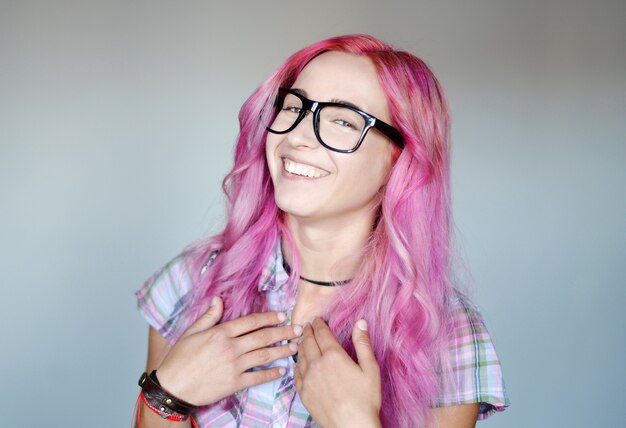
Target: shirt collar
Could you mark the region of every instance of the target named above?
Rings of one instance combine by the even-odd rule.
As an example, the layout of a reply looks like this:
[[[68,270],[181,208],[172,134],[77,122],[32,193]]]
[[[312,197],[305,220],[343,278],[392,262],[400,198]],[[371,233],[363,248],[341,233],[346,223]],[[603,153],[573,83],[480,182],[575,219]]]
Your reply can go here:
[[[264,266],[258,285],[258,290],[261,292],[276,291],[280,291],[289,280],[289,276],[285,270],[283,264],[283,260],[280,236],[276,241],[274,249],[268,258]]]

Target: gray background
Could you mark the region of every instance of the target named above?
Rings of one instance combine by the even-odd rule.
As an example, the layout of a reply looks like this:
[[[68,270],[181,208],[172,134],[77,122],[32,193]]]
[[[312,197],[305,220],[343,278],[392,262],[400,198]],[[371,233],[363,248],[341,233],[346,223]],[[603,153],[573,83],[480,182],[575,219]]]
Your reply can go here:
[[[453,191],[460,247],[473,274],[471,283],[502,360],[512,407],[479,426],[508,427],[623,427],[625,364],[624,302],[626,143],[626,3],[622,1],[410,1],[400,2],[348,1],[271,2],[137,1],[1,1],[0,8],[0,269],[3,336],[0,363],[2,426],[127,427],[138,390],[135,382],[144,366],[147,328],[136,311],[133,293],[147,276],[194,239],[217,230],[223,219],[220,179],[229,170],[239,107],[252,90],[289,54],[311,42],[339,33],[368,32],[426,59],[447,90],[453,116]]]

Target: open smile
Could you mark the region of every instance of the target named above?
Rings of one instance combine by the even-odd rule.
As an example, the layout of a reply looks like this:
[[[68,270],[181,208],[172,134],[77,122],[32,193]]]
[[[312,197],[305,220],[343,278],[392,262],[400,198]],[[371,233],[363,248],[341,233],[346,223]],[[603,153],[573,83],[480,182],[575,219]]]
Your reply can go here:
[[[300,177],[316,179],[324,177],[330,174],[329,172],[314,166],[306,164],[296,162],[290,159],[286,158],[282,158],[283,162],[283,172],[286,172],[290,176],[298,176]]]

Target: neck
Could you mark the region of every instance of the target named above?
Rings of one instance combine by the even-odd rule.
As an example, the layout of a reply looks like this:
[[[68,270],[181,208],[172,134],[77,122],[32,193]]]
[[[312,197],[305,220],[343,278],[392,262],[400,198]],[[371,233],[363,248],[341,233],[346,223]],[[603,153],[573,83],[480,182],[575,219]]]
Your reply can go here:
[[[374,219],[375,211],[369,211],[358,216],[352,215],[344,217],[336,216],[331,219],[313,220],[294,216],[287,214],[286,219],[286,225],[292,235],[299,259],[301,276],[319,281],[333,282],[351,279],[355,274],[361,261],[363,248],[370,238]],[[283,242],[283,256],[288,264],[292,265],[293,256],[287,243]]]

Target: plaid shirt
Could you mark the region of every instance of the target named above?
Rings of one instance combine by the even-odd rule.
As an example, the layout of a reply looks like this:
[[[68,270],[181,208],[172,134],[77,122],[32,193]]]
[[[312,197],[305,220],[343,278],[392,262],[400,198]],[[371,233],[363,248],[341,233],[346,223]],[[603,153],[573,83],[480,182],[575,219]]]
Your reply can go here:
[[[488,332],[478,311],[462,294],[456,293],[451,302],[451,310],[457,325],[450,349],[453,373],[456,385],[454,390],[443,391],[436,403],[436,407],[470,403],[481,403],[478,420],[485,419],[496,411],[503,411],[509,404],[504,385],[499,361]],[[273,427],[307,428],[317,426],[302,403],[294,386],[294,362],[290,357],[272,363],[266,367],[286,367],[286,374],[280,379],[249,388],[234,395],[236,406],[230,411],[224,410],[219,404],[200,408],[194,415],[199,427]],[[184,314],[184,299],[192,286],[191,273],[184,256],[178,256],[150,278],[136,294],[139,309],[145,319],[170,343],[174,343],[181,334],[186,323],[179,322]],[[276,245],[276,249],[266,264],[258,284],[259,290],[266,295],[268,311],[283,311],[288,315],[290,323],[294,299],[285,286],[289,277],[283,267],[280,245]],[[211,264],[217,253],[213,253],[206,266]]]

